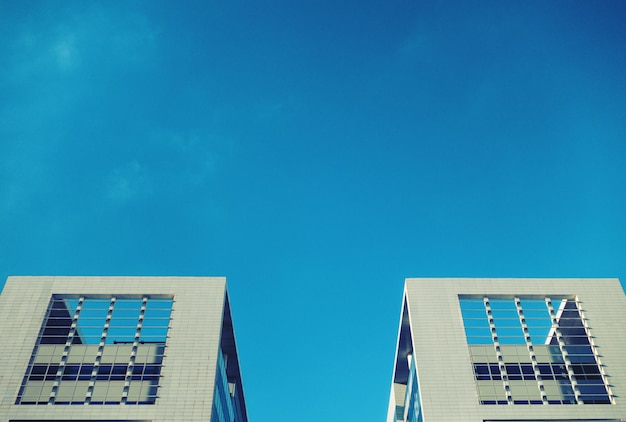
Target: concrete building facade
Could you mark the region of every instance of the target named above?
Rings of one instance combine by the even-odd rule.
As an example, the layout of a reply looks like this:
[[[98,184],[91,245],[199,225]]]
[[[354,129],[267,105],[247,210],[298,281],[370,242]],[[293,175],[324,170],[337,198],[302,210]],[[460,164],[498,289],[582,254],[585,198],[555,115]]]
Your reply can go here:
[[[456,421],[479,422],[580,422],[599,421],[614,422],[626,420],[626,297],[618,279],[493,279],[426,278],[406,279],[387,422],[443,422]]]
[[[113,421],[138,422],[179,421],[248,422],[225,277],[9,277],[0,296],[0,420],[13,422],[24,421]]]

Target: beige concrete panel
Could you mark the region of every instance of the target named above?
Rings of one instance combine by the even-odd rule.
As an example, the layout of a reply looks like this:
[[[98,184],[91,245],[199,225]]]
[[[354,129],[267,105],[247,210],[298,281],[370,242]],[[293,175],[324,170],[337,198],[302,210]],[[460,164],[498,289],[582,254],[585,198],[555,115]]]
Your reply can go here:
[[[60,362],[63,354],[64,346],[50,345],[41,345],[37,348],[37,352],[34,363],[56,363]]]
[[[462,420],[468,422],[481,422],[485,420],[511,420],[534,419],[539,420],[566,419],[623,418],[626,414],[626,403],[622,399],[626,394],[626,337],[624,327],[626,320],[626,298],[618,279],[499,279],[449,278],[445,279],[407,279],[405,289],[409,312],[410,327],[420,386],[420,394],[425,422],[447,422],[451,420]],[[476,384],[471,362],[478,362],[476,356],[483,356],[478,347],[467,345],[459,303],[459,295],[499,297],[577,297],[601,362],[611,384],[611,392],[615,398],[615,404],[608,405],[479,405],[478,395],[505,389],[494,381],[493,390],[484,384]],[[510,350],[502,350],[506,361],[528,363],[530,357],[524,344]],[[554,354],[544,345],[535,345],[534,350],[538,363],[560,362],[560,353]],[[536,381],[528,380],[533,389],[526,384],[514,384],[514,392],[534,400],[539,395]],[[546,392],[550,395],[560,393],[559,386],[545,379]]]
[[[16,324],[0,324],[0,420],[19,419],[43,420],[50,419],[64,420],[115,419],[194,422],[210,420],[224,300],[226,292],[224,277],[9,277],[0,299],[0,321],[16,321]],[[15,401],[52,294],[66,295],[141,296],[145,294],[174,298],[168,342],[163,362],[162,379],[155,405],[100,406],[96,405],[62,406],[15,405]],[[94,387],[93,401],[118,400],[122,397],[123,382],[116,384],[97,382]],[[55,353],[38,355],[37,359],[52,361],[60,356]],[[149,361],[155,354],[147,348],[143,358]],[[82,359],[88,360],[86,349]],[[45,394],[46,399],[51,388]]]

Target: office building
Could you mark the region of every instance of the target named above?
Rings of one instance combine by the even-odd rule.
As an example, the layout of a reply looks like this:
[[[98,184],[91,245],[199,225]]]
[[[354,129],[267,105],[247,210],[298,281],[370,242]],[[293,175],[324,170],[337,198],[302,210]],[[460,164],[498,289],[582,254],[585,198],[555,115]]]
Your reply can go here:
[[[599,421],[614,422],[626,420],[626,297],[618,279],[445,279],[406,279],[393,375],[387,422],[448,422],[453,421],[476,422],[580,422]]]
[[[248,422],[225,277],[9,277],[0,296],[0,420],[12,422],[57,421],[144,422],[175,421]]]

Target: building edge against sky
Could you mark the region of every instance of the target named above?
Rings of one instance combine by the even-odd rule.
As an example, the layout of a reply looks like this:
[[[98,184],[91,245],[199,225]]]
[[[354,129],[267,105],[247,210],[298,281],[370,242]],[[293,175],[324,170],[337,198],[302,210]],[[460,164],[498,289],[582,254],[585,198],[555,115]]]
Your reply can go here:
[[[175,421],[248,422],[225,277],[60,277],[9,277],[0,296],[0,420],[17,421],[33,420],[42,421],[78,420],[111,421]]]
[[[452,420],[472,422],[510,421],[626,421],[626,297],[618,279],[491,279],[469,278],[408,278],[405,283],[390,397],[387,422],[446,422]]]

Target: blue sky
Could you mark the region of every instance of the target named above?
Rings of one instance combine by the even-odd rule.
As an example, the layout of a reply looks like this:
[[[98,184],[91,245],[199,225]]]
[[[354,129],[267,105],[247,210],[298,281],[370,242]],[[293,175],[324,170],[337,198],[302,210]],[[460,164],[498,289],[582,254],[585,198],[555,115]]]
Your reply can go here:
[[[404,278],[421,276],[522,277],[626,277],[626,22],[626,4],[621,0],[497,2],[270,0],[217,2],[1,2],[0,13],[0,280],[10,275],[225,275],[228,279],[250,416],[256,421],[378,421],[385,417]]]

